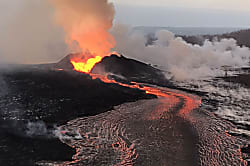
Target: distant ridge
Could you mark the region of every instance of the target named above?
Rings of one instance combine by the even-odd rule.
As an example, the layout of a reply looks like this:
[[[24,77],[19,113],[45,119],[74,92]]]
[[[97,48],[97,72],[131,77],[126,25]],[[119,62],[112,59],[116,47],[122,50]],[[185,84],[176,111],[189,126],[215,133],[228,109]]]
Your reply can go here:
[[[210,40],[211,41],[216,38],[219,40],[226,38],[227,39],[232,38],[236,40],[238,45],[241,46],[245,46],[250,48],[250,29],[244,29],[246,30],[241,30],[229,33],[227,33],[219,35],[207,35],[189,36],[181,36],[185,41],[189,43],[194,44],[202,45],[206,39]]]
[[[177,35],[193,36],[200,35],[215,35],[229,33],[236,31],[242,30],[244,28],[238,27],[159,27],[141,26],[136,26],[138,27],[134,27],[133,30],[135,32],[141,32],[145,34],[153,34],[160,30],[167,30]]]

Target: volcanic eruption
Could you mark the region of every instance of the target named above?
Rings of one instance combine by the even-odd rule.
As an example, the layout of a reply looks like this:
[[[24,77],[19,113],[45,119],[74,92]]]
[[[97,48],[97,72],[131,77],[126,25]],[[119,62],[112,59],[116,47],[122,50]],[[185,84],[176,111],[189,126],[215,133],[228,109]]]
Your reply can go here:
[[[81,52],[81,54],[77,54],[77,56],[72,56],[71,62],[75,70],[80,72],[89,73],[95,64],[101,61],[101,59],[109,54],[111,49],[115,46],[115,41],[113,37],[109,32],[110,28],[112,27],[114,15],[115,13],[113,4],[108,2],[108,0],[76,0],[72,1],[66,0],[52,0],[52,4],[56,7],[55,18],[58,25],[62,26],[65,32],[65,40],[71,52]]]
[[[65,41],[71,54],[65,57],[57,63],[33,65],[27,65],[10,70],[6,68],[0,71],[0,84],[4,91],[0,91],[0,158],[0,166],[12,161],[11,165],[19,165],[23,163],[27,165],[144,165],[215,165],[246,165],[241,152],[241,145],[245,145],[245,140],[237,139],[231,136],[229,131],[234,128],[232,124],[225,123],[209,112],[217,107],[214,103],[218,102],[222,109],[223,103],[230,102],[229,106],[235,101],[235,108],[244,109],[237,104],[243,101],[247,109],[248,98],[240,100],[234,100],[231,96],[227,97],[222,93],[198,93],[195,86],[185,89],[185,83],[179,84],[173,81],[178,79],[177,75],[188,77],[199,69],[203,75],[205,70],[223,66],[225,60],[229,59],[226,64],[242,64],[247,57],[250,49],[238,47],[234,40],[224,40],[220,42],[208,42],[203,46],[191,45],[168,31],[161,31],[156,34],[157,39],[148,46],[145,36],[139,36],[114,27],[112,33],[109,32],[112,27],[114,16],[114,5],[107,0],[48,0],[55,8],[55,22],[61,26],[65,34]],[[110,53],[113,49],[131,57]],[[172,73],[175,77],[167,81],[166,73]],[[149,64],[155,65],[159,68],[166,66],[165,73]],[[57,148],[63,146],[71,147],[70,151]],[[65,144],[61,145],[50,141],[52,139]],[[219,82],[210,81],[217,86]],[[239,53],[241,59],[235,58]],[[243,91],[247,96],[249,91]],[[67,154],[66,158],[61,154]],[[227,101],[222,101],[225,97]]]

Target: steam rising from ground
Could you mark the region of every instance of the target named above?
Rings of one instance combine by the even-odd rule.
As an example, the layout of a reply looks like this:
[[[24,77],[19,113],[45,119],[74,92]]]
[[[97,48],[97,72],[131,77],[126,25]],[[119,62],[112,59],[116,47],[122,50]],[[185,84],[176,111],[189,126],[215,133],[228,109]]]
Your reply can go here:
[[[194,45],[186,43],[183,39],[179,37],[175,37],[174,34],[166,30],[157,32],[156,35],[157,40],[152,45],[146,46],[147,38],[142,34],[137,33],[133,33],[130,28],[122,25],[116,25],[112,32],[117,42],[115,50],[125,55],[154,65],[158,65],[159,67],[171,72],[175,79],[178,80],[199,79],[203,77],[211,76],[215,76],[220,74],[220,68],[225,65],[232,66],[241,66],[249,64],[250,52],[249,48],[243,47],[239,47],[234,39],[224,39],[220,41],[206,41],[203,46]]]
[[[71,51],[78,52],[87,52],[86,56],[92,54],[92,55],[104,57],[111,51],[109,50],[115,46],[115,42],[112,36],[108,31],[112,26],[115,12],[113,4],[108,2],[108,0],[51,0],[54,5],[56,9],[56,20],[58,24],[62,26],[66,34],[65,38],[66,42],[70,47]]]

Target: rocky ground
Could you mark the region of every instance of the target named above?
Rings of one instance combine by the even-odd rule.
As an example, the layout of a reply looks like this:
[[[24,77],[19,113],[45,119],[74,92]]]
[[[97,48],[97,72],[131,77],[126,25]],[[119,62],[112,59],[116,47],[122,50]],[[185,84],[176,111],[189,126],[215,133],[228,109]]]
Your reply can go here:
[[[57,126],[75,118],[99,114],[111,109],[115,106],[127,102],[135,101],[141,99],[154,98],[155,96],[146,94],[142,91],[119,86],[115,84],[108,84],[104,83],[99,80],[93,80],[90,76],[80,73],[72,71],[62,71],[42,66],[23,66],[13,67],[1,70],[1,80],[0,111],[1,116],[0,119],[0,165],[33,165],[35,161],[46,160],[69,160],[75,152],[75,150],[65,145],[56,138],[55,133]]]
[[[91,72],[109,74],[108,78],[128,84],[134,81],[158,85],[173,88],[161,92],[169,96],[164,99],[156,99],[156,95],[150,95],[139,89],[132,89],[114,84],[107,84],[86,74],[75,72],[69,62],[70,56],[66,57],[57,64],[7,66],[1,70],[0,84],[2,88],[0,90],[0,165],[32,165],[36,163],[41,165],[56,164],[78,164],[99,165],[116,164],[124,165],[128,164],[143,165],[190,165],[244,165],[243,158],[247,158],[241,152],[249,153],[249,148],[242,146],[247,144],[243,132],[239,138],[231,132],[237,128],[248,132],[247,126],[249,93],[247,89],[248,83],[248,75],[231,76],[224,79],[209,80],[201,82],[187,83],[172,83],[165,79],[163,74],[158,70],[148,65],[120,56],[115,55],[103,59]],[[202,96],[202,104],[200,109],[192,108],[192,97],[183,91]],[[227,114],[226,110],[237,110],[232,114]],[[108,68],[110,64],[114,64],[114,68]],[[182,91],[172,90],[177,88]],[[243,107],[246,111],[241,112]],[[240,82],[242,86],[238,86]]]

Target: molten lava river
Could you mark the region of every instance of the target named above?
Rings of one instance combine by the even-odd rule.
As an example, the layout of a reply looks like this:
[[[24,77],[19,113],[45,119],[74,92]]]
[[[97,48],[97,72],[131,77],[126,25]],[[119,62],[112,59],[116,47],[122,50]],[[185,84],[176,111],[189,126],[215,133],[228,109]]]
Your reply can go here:
[[[209,166],[226,165],[247,165],[246,161],[243,160],[244,156],[240,151],[241,145],[245,143],[241,140],[228,134],[227,130],[234,127],[232,124],[222,121],[209,112],[203,109],[200,97],[176,90],[133,82],[129,85],[110,80],[106,76],[90,74],[93,79],[100,79],[104,82],[118,84],[122,86],[139,89],[145,91],[145,93],[156,95],[158,99],[143,100],[131,103],[127,103],[115,107],[114,110],[94,116],[75,119],[60,127],[58,134],[62,142],[76,149],[76,153],[73,157],[73,161],[52,164],[57,165],[139,165],[146,166],[151,165],[162,166],[186,166],[205,165]],[[83,63],[72,62],[76,71],[88,73],[96,62],[101,61],[98,57],[87,62],[89,66],[85,67]]]

